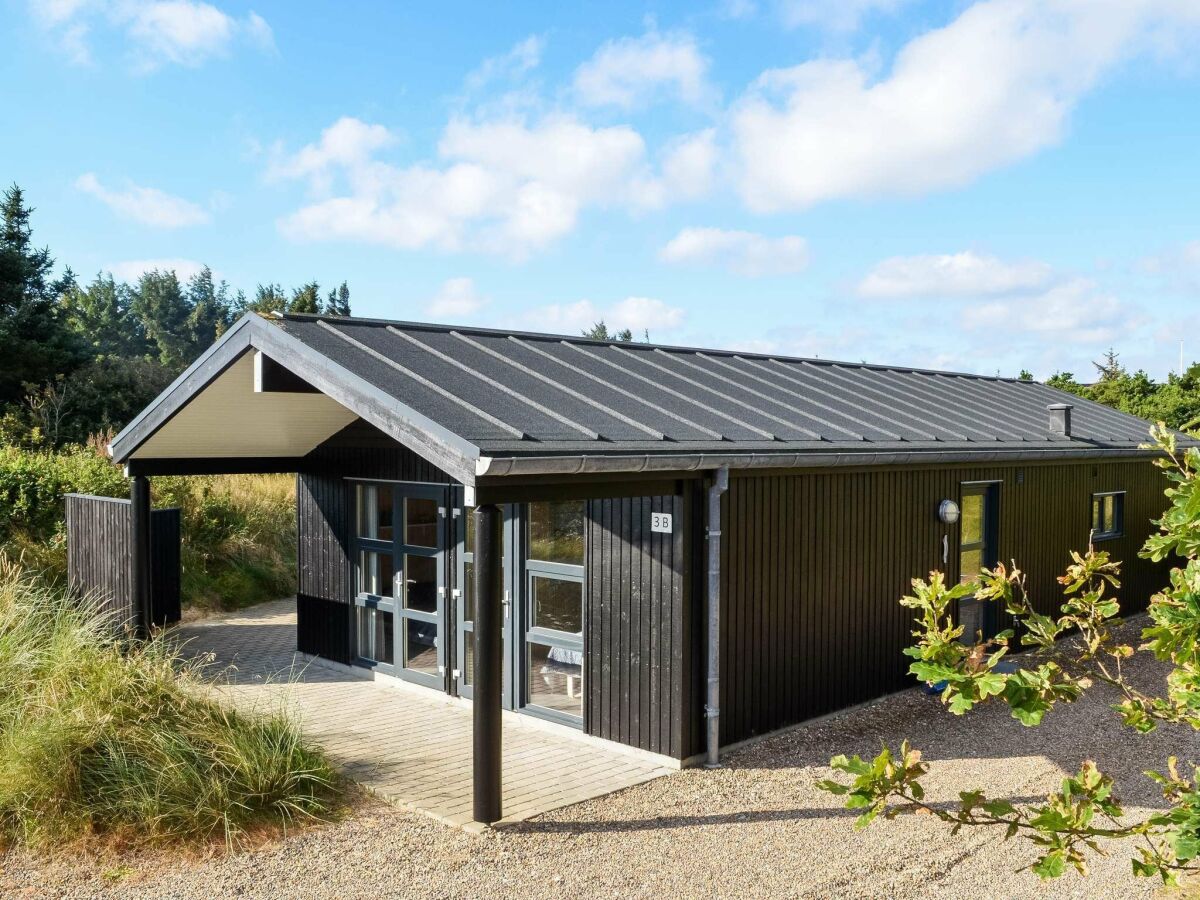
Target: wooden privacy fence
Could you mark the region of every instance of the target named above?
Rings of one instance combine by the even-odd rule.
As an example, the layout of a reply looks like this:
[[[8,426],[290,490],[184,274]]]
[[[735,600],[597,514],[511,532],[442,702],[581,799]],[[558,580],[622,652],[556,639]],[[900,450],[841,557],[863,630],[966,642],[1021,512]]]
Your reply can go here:
[[[66,517],[68,544],[68,582],[73,594],[91,597],[121,625],[133,625],[131,500],[78,494],[67,494],[66,499]],[[160,627],[179,620],[181,610],[180,511],[177,507],[152,511],[150,519],[151,599],[151,621]]]

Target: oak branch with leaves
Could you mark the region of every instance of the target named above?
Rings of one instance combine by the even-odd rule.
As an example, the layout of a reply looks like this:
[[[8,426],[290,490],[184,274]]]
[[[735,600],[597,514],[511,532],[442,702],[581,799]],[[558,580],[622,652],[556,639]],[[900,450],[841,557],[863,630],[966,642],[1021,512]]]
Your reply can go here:
[[[1023,725],[1036,726],[1059,703],[1076,701],[1097,681],[1113,686],[1121,698],[1115,709],[1127,726],[1145,734],[1161,723],[1186,724],[1200,731],[1200,449],[1179,450],[1174,435],[1161,422],[1150,432],[1168,481],[1169,506],[1140,554],[1155,561],[1174,559],[1167,586],[1149,601],[1150,621],[1137,648],[1117,641],[1119,565],[1103,552],[1072,553],[1072,563],[1060,580],[1066,597],[1058,617],[1040,614],[1030,605],[1024,574],[1014,566],[983,570],[975,582],[948,586],[941,572],[913,582],[913,593],[900,601],[917,612],[914,646],[904,652],[914,659],[908,670],[922,682],[945,685],[940,699],[957,715],[986,702],[1003,702]],[[1069,866],[1086,875],[1088,852],[1102,853],[1098,839],[1133,842],[1132,872],[1174,884],[1182,873],[1200,871],[1200,768],[1181,774],[1174,756],[1166,761],[1166,773],[1146,772],[1161,787],[1167,810],[1128,822],[1114,793],[1114,782],[1088,760],[1040,805],[1017,805],[979,790],[962,792],[955,807],[927,804],[921,780],[930,770],[918,750],[904,743],[895,751],[886,747],[873,760],[838,755],[830,766],[850,779],[821,781],[821,788],[846,798],[846,807],[862,811],[856,826],[863,829],[875,819],[921,810],[951,825],[954,833],[965,826],[1003,829],[1006,838],[1025,836],[1037,849],[1031,869],[1044,878],[1061,876]],[[954,602],[968,595],[1003,606],[1017,627],[989,639],[963,640],[963,626],[954,624]],[[1164,697],[1145,693],[1127,682],[1123,670],[1126,661],[1141,651],[1171,664]],[[1015,648],[1031,651],[1000,666],[1001,661]],[[1069,647],[1055,642],[1068,631],[1077,635]]]

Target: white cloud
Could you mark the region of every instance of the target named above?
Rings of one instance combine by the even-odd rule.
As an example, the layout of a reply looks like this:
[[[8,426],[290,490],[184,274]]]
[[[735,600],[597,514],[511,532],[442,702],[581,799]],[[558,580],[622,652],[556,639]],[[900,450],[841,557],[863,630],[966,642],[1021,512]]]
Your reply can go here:
[[[446,250],[478,249],[519,259],[572,231],[582,211],[592,207],[640,208],[662,204],[696,185],[698,165],[675,160],[672,179],[657,178],[648,163],[642,137],[629,126],[592,127],[569,115],[554,115],[530,123],[514,117],[480,122],[462,118],[451,119],[438,143],[438,162],[398,166],[377,159],[378,154],[396,139],[389,129],[344,117],[324,132],[320,140],[290,156],[278,150],[267,174],[275,178],[306,179],[319,198],[280,220],[281,232],[295,240],[355,240],[407,249],[436,248]],[[703,151],[690,146],[683,154],[703,158]]]
[[[623,38],[607,42],[598,49],[594,56],[576,68],[573,85],[576,98],[587,106],[613,106],[629,109],[666,97],[677,98],[690,105],[703,106],[713,99],[713,91],[707,82],[708,60],[700,52],[693,37],[685,34],[661,34],[652,31],[639,38]]]
[[[131,15],[127,32],[147,55],[149,62],[162,61],[194,66],[213,54],[223,53],[232,39],[237,26],[232,18],[212,5],[190,0],[161,0],[138,6]]]
[[[162,258],[156,259],[131,260],[112,263],[103,267],[119,281],[136,283],[145,272],[156,271],[163,272],[174,271],[180,282],[185,282],[203,269],[203,264],[194,260],[179,258]]]
[[[1060,141],[1075,103],[1112,67],[1145,48],[1162,49],[1172,35],[1200,24],[1200,4],[1176,0],[986,0],[972,5],[947,26],[920,35],[901,49],[888,72],[879,75],[869,61],[822,59],[764,73],[734,108],[731,117],[739,189],[746,202],[758,212],[805,207],[830,198],[877,195],[911,195],[957,186]]]
[[[475,70],[468,74],[465,80],[465,87],[471,91],[476,91],[496,81],[503,80],[517,80],[538,66],[545,48],[545,41],[541,36],[531,35],[513,46],[507,53],[485,59]]]
[[[953,254],[894,257],[881,261],[860,282],[857,289],[859,296],[874,298],[946,297],[963,298],[999,295],[1038,289],[1049,283],[1053,276],[1051,266],[1039,261],[1005,262],[995,257],[965,251]]]
[[[757,3],[753,0],[723,0],[718,13],[721,17],[731,19],[747,19],[753,16],[757,11]]]
[[[272,50],[276,48],[273,31],[265,19],[254,11],[250,11],[241,26],[244,33],[250,40],[264,50]]]
[[[75,182],[76,188],[97,198],[120,216],[144,224],[161,228],[175,228],[203,224],[210,221],[210,215],[197,205],[154,188],[139,186],[128,181],[123,189],[110,189],[102,185],[94,173],[84,173]]]
[[[267,171],[268,178],[273,180],[307,178],[315,179],[321,189],[328,189],[328,178],[336,168],[360,171],[370,168],[372,155],[396,142],[396,137],[383,125],[371,125],[351,117],[343,117],[324,130],[316,143],[307,145],[294,154],[287,155],[280,144],[273,148],[273,156]]]
[[[670,142],[663,152],[660,183],[664,198],[693,199],[708,193],[712,186],[719,155],[716,143],[716,129],[708,129],[689,135],[685,135]]]
[[[198,66],[212,57],[226,55],[235,41],[243,38],[263,49],[274,49],[273,32],[264,18],[252,10],[240,21],[212,4],[195,0],[43,0],[32,0],[30,5],[36,21],[57,37],[61,49],[73,62],[82,63],[91,61],[87,40],[96,22],[123,31],[130,44],[136,65],[143,70],[152,70],[165,63]]]
[[[1145,273],[1162,277],[1176,288],[1188,291],[1200,290],[1200,240],[1192,240],[1167,250],[1157,255],[1147,257],[1139,261],[1138,268]]]
[[[1132,331],[1139,323],[1139,315],[1116,297],[1100,290],[1092,279],[1075,277],[1035,295],[995,300],[965,307],[961,317],[962,325],[969,330],[984,330],[1004,336],[1032,335],[1044,338],[1052,334],[1054,342],[1096,345],[1105,345]]]
[[[808,250],[806,241],[797,235],[772,238],[752,232],[714,228],[690,227],[682,230],[659,251],[659,258],[668,263],[719,266],[742,275],[753,276],[789,274],[801,271],[808,264]]]
[[[480,311],[489,301],[478,292],[472,279],[468,277],[459,277],[446,280],[426,308],[428,316],[445,319],[459,319],[471,316]]]
[[[855,30],[866,16],[875,13],[892,13],[912,0],[781,0],[778,4],[780,17],[786,27],[793,28],[805,26],[813,26],[833,31],[845,32]]]
[[[551,333],[577,334],[603,320],[611,331],[629,329],[639,338],[647,331],[653,333],[678,328],[684,321],[684,310],[653,298],[630,296],[616,303],[600,305],[586,299],[567,304],[551,304],[528,311],[520,317],[519,322],[523,327]]]
[[[71,20],[89,7],[94,5],[93,0],[30,0],[29,4],[31,13],[40,22],[48,26],[61,25]]]

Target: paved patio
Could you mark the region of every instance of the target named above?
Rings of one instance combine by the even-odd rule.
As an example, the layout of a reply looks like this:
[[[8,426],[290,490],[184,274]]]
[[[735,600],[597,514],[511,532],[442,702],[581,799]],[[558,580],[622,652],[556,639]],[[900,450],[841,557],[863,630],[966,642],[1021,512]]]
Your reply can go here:
[[[213,654],[212,670],[219,689],[241,708],[285,708],[297,715],[304,732],[321,744],[346,775],[381,796],[404,807],[421,811],[454,826],[471,824],[471,709],[465,702],[422,688],[369,681],[338,666],[315,661],[295,653],[295,606],[290,598],[182,626],[177,632],[190,655]],[[506,711],[503,729],[503,825],[649,781],[674,771],[654,759],[585,738]]]

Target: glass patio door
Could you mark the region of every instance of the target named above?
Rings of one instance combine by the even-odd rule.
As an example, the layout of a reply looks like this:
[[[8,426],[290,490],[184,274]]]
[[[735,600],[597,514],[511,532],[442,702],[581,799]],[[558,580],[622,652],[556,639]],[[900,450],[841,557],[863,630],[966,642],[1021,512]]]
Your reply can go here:
[[[428,686],[444,690],[446,658],[446,585],[445,581],[446,541],[444,524],[449,490],[443,486],[406,483],[356,484],[357,515],[356,520],[356,662]]]
[[[473,698],[474,668],[474,637],[475,587],[473,575],[474,559],[474,508],[462,506],[461,488],[456,493],[456,501],[460,504],[455,514],[457,541],[455,587],[452,593],[455,605],[456,635],[456,651],[454,675],[459,695],[466,698]],[[502,628],[504,670],[503,677],[502,703],[506,709],[511,706],[509,698],[510,665],[508,650],[508,637],[510,629],[511,591],[508,578],[509,566],[508,556],[511,549],[509,534],[513,524],[512,508],[507,505],[504,509],[505,548],[501,560],[504,571],[504,612]]]

